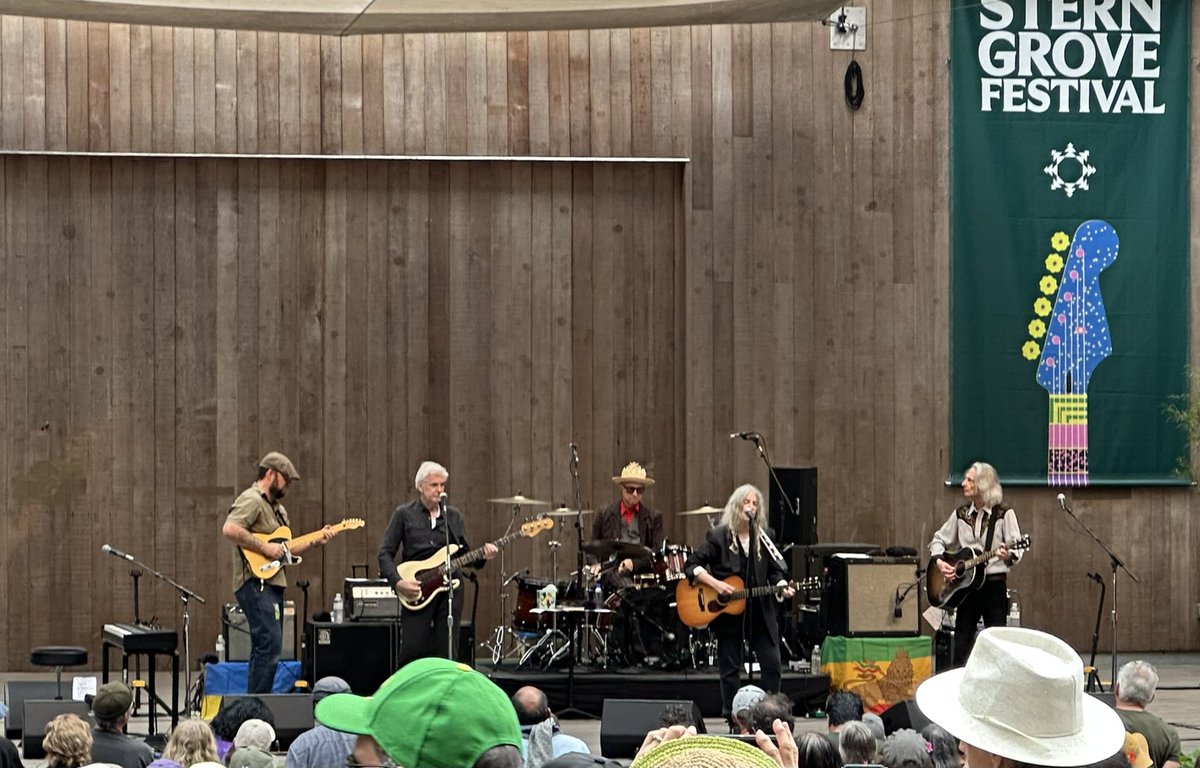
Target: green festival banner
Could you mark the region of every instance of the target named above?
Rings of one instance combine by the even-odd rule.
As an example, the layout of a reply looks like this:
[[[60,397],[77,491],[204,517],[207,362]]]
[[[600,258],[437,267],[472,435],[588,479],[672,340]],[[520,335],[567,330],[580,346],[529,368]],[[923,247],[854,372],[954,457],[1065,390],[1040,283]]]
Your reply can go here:
[[[1005,483],[1063,485],[1185,483],[1188,452],[1186,436],[1165,411],[1187,388],[1189,309],[1189,0],[952,0],[950,175],[951,477],[979,459],[995,465]]]

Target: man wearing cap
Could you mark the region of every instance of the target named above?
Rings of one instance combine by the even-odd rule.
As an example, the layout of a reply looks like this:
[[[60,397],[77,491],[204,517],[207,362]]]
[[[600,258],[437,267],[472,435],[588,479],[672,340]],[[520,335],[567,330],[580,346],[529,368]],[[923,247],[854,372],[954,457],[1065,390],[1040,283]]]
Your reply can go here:
[[[348,767],[394,765],[410,768],[521,768],[521,733],[515,711],[506,694],[483,675],[462,664],[439,658],[417,659],[392,675],[372,696],[364,697],[346,693],[331,694],[316,705],[315,718],[330,728],[358,735]]]
[[[282,568],[266,581],[253,575],[241,550],[256,552],[271,561],[282,560],[288,555],[299,555],[313,544],[297,544],[292,548],[276,542],[264,542],[255,537],[254,533],[272,533],[282,526],[290,526],[286,510],[280,502],[288,485],[300,477],[293,464],[283,453],[269,452],[260,460],[256,481],[233,501],[221,533],[237,547],[233,572],[233,586],[238,603],[246,617],[250,632],[251,646],[247,677],[247,693],[272,693],[277,663],[282,649],[282,627],[286,575]],[[314,542],[323,545],[333,536],[333,529],[326,525]]]
[[[393,512],[378,551],[380,573],[401,597],[411,600],[421,597],[421,583],[414,579],[401,580],[398,570],[398,564],[429,559],[449,544],[458,544],[458,554],[470,551],[463,516],[459,509],[446,503],[444,496],[449,472],[442,464],[425,460],[418,468],[414,481],[417,498],[396,508]],[[435,656],[452,659],[457,657],[457,631],[447,648],[447,615],[449,595],[444,589],[416,611],[402,607],[403,645],[401,651],[400,666],[414,659]],[[462,583],[453,593],[452,626],[458,629],[464,605]],[[484,559],[492,559],[499,550],[490,541],[483,546]],[[480,568],[482,562],[471,565]]]
[[[594,521],[592,535],[593,540],[611,540],[640,544],[657,551],[664,542],[662,515],[644,502],[645,490],[654,484],[653,480],[639,463],[630,461],[612,481],[621,489],[621,498],[616,502],[599,510]],[[653,565],[649,559],[636,561],[626,557],[617,566],[616,572],[606,579],[611,588],[623,588],[630,585],[632,572],[650,570]],[[599,572],[599,564],[594,564],[592,572]]]
[[[148,745],[125,734],[124,729],[129,720],[133,701],[133,690],[123,682],[116,681],[103,684],[90,699],[91,708],[97,724],[93,732],[92,762],[110,764],[128,768],[145,768],[154,758],[153,752]]]
[[[285,759],[285,768],[341,768],[347,756],[352,753],[355,741],[355,735],[333,730],[318,721],[314,727],[300,734],[290,746]],[[312,695],[314,707],[327,696],[334,693],[351,693],[350,685],[343,679],[335,676],[327,676],[318,680],[313,687]]]
[[[753,706],[764,699],[767,694],[763,689],[755,685],[746,685],[739,688],[734,696],[732,704],[731,715],[739,733],[744,735],[753,733],[751,726],[753,722],[750,713]]]

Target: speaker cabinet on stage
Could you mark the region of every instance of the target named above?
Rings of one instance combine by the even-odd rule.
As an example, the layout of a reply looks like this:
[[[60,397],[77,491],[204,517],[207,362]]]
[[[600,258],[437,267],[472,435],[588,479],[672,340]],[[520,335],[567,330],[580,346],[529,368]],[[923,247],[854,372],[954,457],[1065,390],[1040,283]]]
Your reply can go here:
[[[918,604],[919,586],[912,586],[917,578],[918,562],[916,558],[855,558],[835,556],[830,559],[829,584],[823,604],[828,634],[842,636],[914,636],[920,634]]]
[[[881,714],[886,734],[890,735],[896,730],[908,728],[919,732],[926,726],[930,724],[930,720],[922,713],[913,700],[903,700],[891,706]]]
[[[600,736],[601,754],[609,758],[628,759],[633,757],[643,742],[648,731],[662,727],[660,717],[665,708],[671,705],[680,705],[690,709],[699,733],[706,733],[703,717],[698,705],[692,700],[607,699],[603,700]]]
[[[292,693],[285,694],[228,695],[222,696],[221,709],[223,711],[233,706],[239,699],[256,698],[264,702],[273,715],[277,746],[280,751],[285,751],[300,734],[312,728],[314,724],[312,695]]]
[[[813,544],[817,539],[817,467],[777,467],[774,472],[778,479],[770,478],[769,491],[769,523],[776,535],[775,541],[781,549],[788,544]],[[787,499],[799,514],[792,515]]]
[[[250,635],[247,619],[239,606],[235,604],[225,604],[222,617],[222,629],[225,636],[226,661],[248,661],[250,653]],[[296,613],[294,601],[287,600],[284,607],[283,649],[280,660],[297,660],[295,645],[295,623]]]
[[[372,695],[397,667],[400,632],[399,624],[391,622],[358,622],[346,623],[311,622],[308,627],[306,670],[305,677],[313,683],[322,677],[333,675],[344,678],[356,695]]]
[[[47,723],[60,714],[75,714],[94,728],[95,724],[90,714],[90,706],[85,702],[66,699],[25,699],[23,708],[22,756],[27,759],[43,759],[46,755],[43,744]]]
[[[54,680],[10,680],[4,683],[4,701],[9,709],[5,717],[5,736],[11,740],[19,740],[22,735],[24,719],[24,702],[31,699],[52,700],[58,695],[58,686]],[[68,695],[71,690],[72,681],[64,679],[64,690]]]

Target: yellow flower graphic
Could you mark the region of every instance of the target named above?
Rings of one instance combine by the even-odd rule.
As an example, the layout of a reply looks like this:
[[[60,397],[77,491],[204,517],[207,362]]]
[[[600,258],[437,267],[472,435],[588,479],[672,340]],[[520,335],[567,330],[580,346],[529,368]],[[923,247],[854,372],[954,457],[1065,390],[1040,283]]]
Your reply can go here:
[[[1046,275],[1040,281],[1039,286],[1044,295],[1051,295],[1056,292],[1058,285],[1057,281],[1052,275]]]
[[[1022,353],[1025,359],[1032,361],[1037,359],[1040,354],[1040,348],[1037,342],[1031,341],[1027,341],[1022,348]]]
[[[1036,339],[1040,338],[1046,333],[1046,327],[1042,320],[1038,319],[1034,319],[1029,323],[1028,328],[1029,334]]]
[[[1057,273],[1061,271],[1064,265],[1063,259],[1057,253],[1052,253],[1045,258],[1045,265],[1047,270],[1052,273]]]
[[[1034,303],[1034,310],[1038,316],[1045,317],[1049,315],[1052,309],[1052,305],[1049,300],[1043,297],[1039,297]]]
[[[1067,234],[1061,231],[1055,233],[1052,237],[1051,243],[1053,248],[1057,251],[1063,251],[1069,246],[1070,240]]]

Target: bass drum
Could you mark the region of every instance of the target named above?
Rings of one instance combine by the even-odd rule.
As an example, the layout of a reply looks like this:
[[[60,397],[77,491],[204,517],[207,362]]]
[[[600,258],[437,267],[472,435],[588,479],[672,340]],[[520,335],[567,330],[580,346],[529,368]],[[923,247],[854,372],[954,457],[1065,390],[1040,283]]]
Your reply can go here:
[[[533,612],[538,606],[537,601],[538,591],[552,583],[548,580],[534,577],[527,577],[519,576],[516,580],[518,590],[517,599],[512,615],[512,626],[515,632],[536,633],[541,632],[543,623],[542,616]]]

